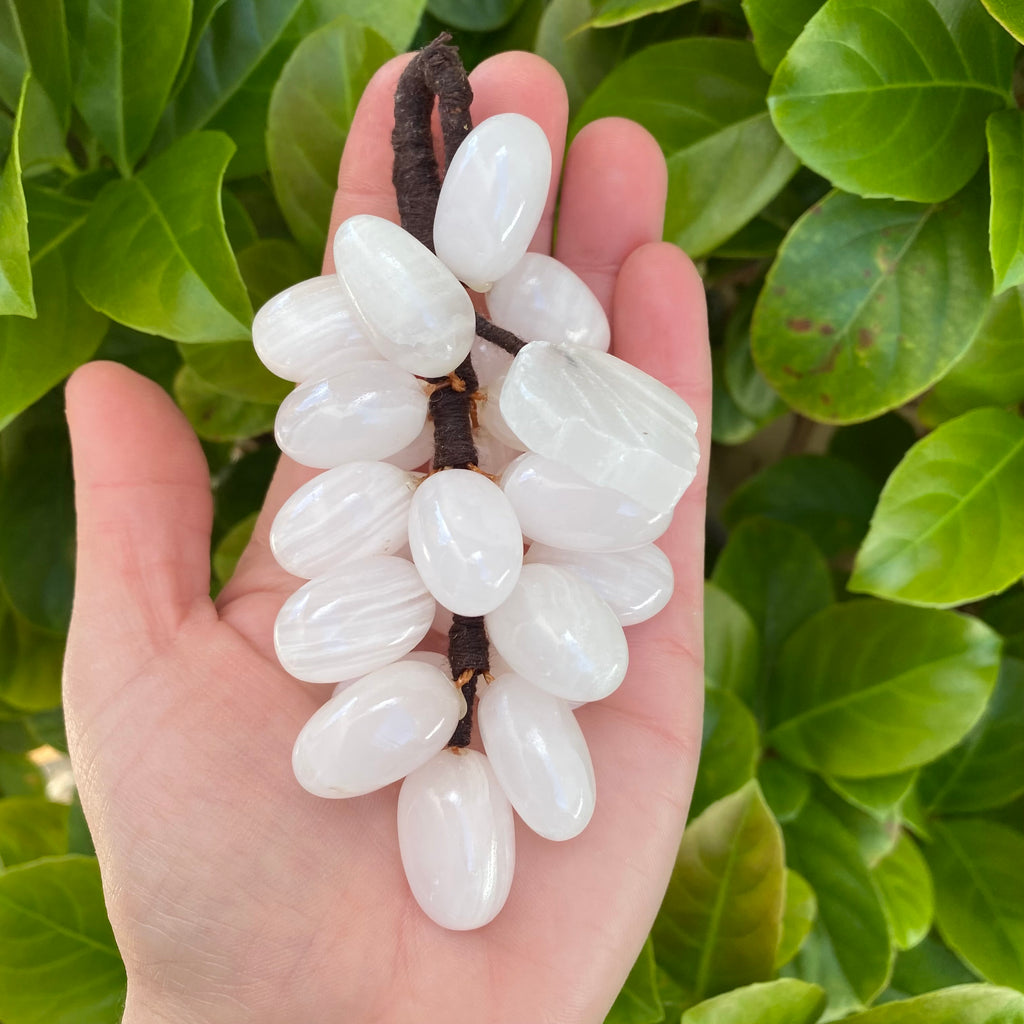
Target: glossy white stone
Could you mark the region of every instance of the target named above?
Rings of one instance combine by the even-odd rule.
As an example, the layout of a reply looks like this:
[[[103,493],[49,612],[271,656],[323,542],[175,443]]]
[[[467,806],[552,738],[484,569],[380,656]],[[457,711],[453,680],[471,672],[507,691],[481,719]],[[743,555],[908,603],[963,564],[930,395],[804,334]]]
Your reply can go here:
[[[346,562],[372,555],[394,555],[403,550],[408,536],[409,510],[419,477],[385,462],[358,461],[344,464],[321,474],[295,492],[283,505],[275,518],[270,531],[270,547],[278,563],[289,573],[308,579],[334,571]]]
[[[314,683],[332,683],[361,676],[403,658],[426,635],[432,621],[435,604],[411,562],[394,556],[373,556],[349,563],[336,572],[307,582],[285,602],[276,619],[274,637],[276,651],[283,668],[297,678]]]
[[[506,673],[484,687],[478,703],[477,715],[481,737],[488,758],[501,786],[516,812],[531,829],[547,839],[561,841],[576,837],[589,823],[595,804],[595,779],[591,760],[585,739],[566,701],[540,689],[518,675]]]
[[[399,452],[418,437],[426,420],[428,401],[421,382],[411,374],[390,362],[380,361],[356,363],[334,376],[300,385],[280,404],[275,423],[275,435],[278,445],[285,454],[304,465],[317,468],[329,468],[354,460],[379,460]]]
[[[453,622],[453,616],[451,611],[439,603],[436,603],[435,613],[430,627],[431,631],[441,635],[447,638]]]
[[[515,513],[501,489],[486,477],[470,470],[452,469],[436,473],[422,481],[413,496],[409,514],[409,544],[414,562],[427,588],[441,605],[460,615],[479,616],[493,610],[507,598],[517,582],[523,559],[523,539]]]
[[[653,543],[622,552],[588,552],[564,550],[540,544],[533,544],[524,561],[560,566],[573,572],[592,588],[612,609],[623,626],[635,625],[652,617],[662,610],[673,594],[674,576],[669,558]]]
[[[639,546],[650,542],[663,534],[671,522],[672,512],[653,512],[616,490],[591,484],[566,466],[528,451],[508,465],[502,476],[501,485],[519,518],[523,534],[531,540],[566,549],[588,551],[617,551]]]
[[[428,761],[446,746],[459,719],[460,702],[454,684],[437,667],[407,659],[374,671],[347,686],[316,711],[300,732],[293,748],[292,768],[299,783],[313,795],[330,798],[349,798],[369,793],[398,781]]]
[[[432,666],[440,670],[447,680],[451,681],[450,664],[447,657],[443,654],[431,651],[413,650],[402,659],[403,662],[418,662]],[[461,719],[467,711],[467,703],[461,689],[453,687],[457,695],[459,706],[458,718]],[[337,684],[333,691],[335,695],[353,684],[356,680],[346,680]]]
[[[299,282],[270,299],[256,314],[252,326],[253,343],[258,356],[271,372],[284,379],[299,382],[331,376],[353,363],[382,358],[371,342],[369,328],[356,309],[348,293],[334,274]]]
[[[408,470],[420,470],[432,460],[434,449],[434,424],[429,418],[425,423],[419,435],[408,445],[400,451],[383,460],[401,469]]]
[[[517,356],[505,379],[499,405],[507,426],[529,449],[572,468],[590,482],[619,490],[654,512],[671,510],[695,476],[700,453],[695,438],[696,420],[690,407],[667,386],[611,354],[580,346],[560,346],[544,341],[530,341]]]
[[[500,476],[511,461],[521,454],[517,450],[510,448],[481,427],[473,431],[473,436],[478,455],[477,464],[478,468],[484,472],[496,476]]]
[[[501,411],[500,400],[505,378],[501,377],[482,389],[484,396],[477,406],[478,424],[503,444],[515,451],[524,451],[527,447],[509,427]]]
[[[486,757],[473,749],[444,749],[422,767],[408,775],[401,787],[398,803],[398,833],[400,853],[410,889],[423,911],[436,923],[451,930],[471,930],[492,921],[506,901],[512,883],[515,863],[513,811]]]
[[[563,568],[539,564],[523,565],[518,584],[508,599],[485,618],[486,629],[491,642],[512,669],[542,689],[571,701],[591,701],[605,698],[618,687],[625,676],[628,663],[628,649],[624,633],[613,610],[573,573]]]
[[[370,339],[382,356],[413,373],[425,377],[445,375],[455,369],[469,353],[475,337],[475,314],[471,299],[448,268],[412,235],[390,221],[369,215],[357,215],[343,222],[334,238],[334,256],[338,275],[370,330]]]
[[[505,113],[488,118],[474,128],[459,147],[446,172],[434,219],[434,239],[436,255],[471,289],[483,292],[512,269],[525,253],[540,222],[550,185],[552,160],[549,143],[541,127],[521,114]]]
[[[512,355],[496,345],[477,336],[471,351],[472,364],[477,374],[479,386],[485,387],[506,374],[512,362]]]
[[[526,341],[541,339],[553,343],[569,343],[607,351],[610,343],[610,328],[607,316],[598,299],[581,278],[566,265],[548,255],[528,252],[506,275],[496,282],[487,296],[488,311],[492,322],[514,333]]]

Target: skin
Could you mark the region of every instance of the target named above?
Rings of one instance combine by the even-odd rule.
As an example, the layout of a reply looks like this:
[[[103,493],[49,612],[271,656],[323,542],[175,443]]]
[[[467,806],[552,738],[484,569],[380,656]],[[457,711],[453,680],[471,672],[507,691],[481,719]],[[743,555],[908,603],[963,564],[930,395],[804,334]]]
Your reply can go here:
[[[78,369],[67,385],[67,412],[73,440],[78,520],[77,586],[66,667],[65,697],[72,762],[101,865],[110,918],[129,974],[125,1024],[301,1021],[308,1024],[426,1021],[552,1024],[602,1021],[646,937],[666,887],[691,795],[702,729],[702,553],[706,460],[660,543],[675,565],[676,595],[660,616],[629,630],[632,669],[616,694],[577,713],[594,760],[599,796],[592,823],[579,838],[564,844],[545,842],[517,822],[517,875],[507,905],[494,922],[477,932],[446,932],[424,916],[407,889],[399,857],[395,821],[398,785],[352,801],[319,800],[297,786],[289,762],[294,736],[331,689],[298,683],[279,668],[272,647],[272,619],[298,582],[276,566],[267,547],[268,528],[280,504],[315,472],[282,458],[253,537],[232,579],[215,603],[209,598],[210,482],[202,450],[183,416],[159,386],[118,364],[97,362]],[[611,313],[614,352],[680,391],[700,419],[701,451],[709,451],[710,372],[703,288],[691,261],[661,238],[667,173],[657,143],[636,124],[613,118],[591,124],[574,139],[565,161],[555,255],[583,277]],[[398,218],[390,177],[391,97],[406,56],[380,70],[362,98],[342,160],[331,228],[357,212]],[[557,160],[564,148],[568,103],[555,69],[533,55],[510,52],[481,63],[472,76],[474,122],[505,110],[527,114],[546,128]],[[556,185],[532,248],[550,252]]]

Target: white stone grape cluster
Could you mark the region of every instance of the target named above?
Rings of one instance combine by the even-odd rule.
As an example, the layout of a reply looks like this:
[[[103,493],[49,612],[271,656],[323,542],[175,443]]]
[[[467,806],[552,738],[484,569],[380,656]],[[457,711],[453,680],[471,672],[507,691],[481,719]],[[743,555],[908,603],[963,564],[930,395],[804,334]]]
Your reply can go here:
[[[541,217],[550,182],[552,156],[542,129],[526,117],[505,113],[482,122],[462,143],[445,176],[434,224],[436,256],[406,231],[381,217],[355,216],[340,225],[333,244],[337,273],[297,284],[266,303],[252,325],[255,347],[269,369],[299,385],[280,407],[275,434],[284,454],[324,471],[287,500],[272,526],[271,549],[285,571],[308,580],[285,603],[275,623],[275,645],[282,667],[300,680],[337,685],[333,695],[310,719],[294,744],[293,767],[300,785],[319,797],[358,797],[404,778],[397,805],[401,857],[413,893],[427,915],[446,928],[471,930],[493,919],[509,894],[514,866],[513,808],[528,826],[548,839],[567,840],[583,831],[595,806],[595,779],[586,743],[571,709],[612,694],[625,677],[629,652],[622,627],[643,621],[663,608],[674,586],[670,562],[654,544],[697,469],[696,421],[689,407],[666,386],[608,353],[610,327],[598,300],[575,274],[551,257],[525,252]],[[426,378],[452,374],[470,352],[481,384],[475,433],[480,472],[460,467],[422,473],[434,450]],[[415,650],[432,627],[446,633],[452,614],[483,617],[493,649],[476,712],[485,753],[446,746],[467,708],[444,656]],[[486,295],[491,321],[529,341],[515,358],[477,337],[474,306],[463,284]]]

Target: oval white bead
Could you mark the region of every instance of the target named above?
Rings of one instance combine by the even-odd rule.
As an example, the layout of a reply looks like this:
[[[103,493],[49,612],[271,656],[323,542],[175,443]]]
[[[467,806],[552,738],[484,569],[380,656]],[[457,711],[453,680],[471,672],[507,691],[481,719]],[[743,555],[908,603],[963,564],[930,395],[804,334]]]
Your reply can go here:
[[[372,344],[368,327],[356,309],[347,291],[333,274],[299,282],[270,299],[256,314],[252,326],[253,343],[258,356],[271,372],[285,379],[298,382],[331,376],[355,362],[380,359],[380,354]]]
[[[506,374],[512,362],[512,355],[496,345],[477,336],[471,351],[471,356],[474,369],[477,374],[478,382],[481,387],[486,387]]]
[[[394,556],[374,556],[352,562],[330,575],[318,577],[305,584],[284,603],[275,622],[274,640],[278,657],[284,669],[297,678],[314,683],[332,683],[361,676],[403,658],[428,633],[436,605],[411,562]]]
[[[491,321],[527,341],[540,339],[558,344],[569,343],[607,351],[610,343],[610,328],[607,316],[598,299],[585,283],[569,267],[548,255],[528,252],[507,274],[496,282],[486,297]]]
[[[589,702],[606,697],[622,683],[628,664],[628,648],[623,630],[611,608],[574,574],[559,567],[537,564],[523,565],[519,581],[509,598],[485,618],[486,629],[492,643],[514,672],[543,689],[567,700]]]
[[[524,535],[532,540],[565,549],[588,551],[618,551],[647,544],[663,534],[671,522],[672,512],[653,512],[616,490],[591,484],[566,466],[533,453],[525,453],[510,464],[502,475],[501,485],[519,519]]]
[[[403,470],[419,470],[432,460],[434,449],[434,425],[432,420],[428,419],[420,433],[412,442],[400,451],[383,460]]]
[[[566,701],[542,690],[517,675],[507,673],[485,687],[479,701],[477,714],[482,741],[493,770],[514,809],[531,829],[549,840],[564,841],[579,835],[589,822],[595,806],[595,779],[591,760],[585,739]]]
[[[529,550],[524,562],[556,565],[572,571],[586,583],[609,605],[623,626],[635,625],[652,617],[663,609],[672,595],[674,584],[673,569],[667,556],[653,544],[619,552],[588,552],[564,550],[535,543]]]
[[[617,489],[653,511],[671,510],[695,476],[700,453],[695,438],[696,420],[688,405],[667,386],[612,355],[582,346],[558,346],[545,341],[531,341],[517,354],[501,388],[500,409],[508,428],[531,450],[571,467],[591,483]]]
[[[435,252],[460,280],[476,291],[486,291],[515,265],[526,252],[542,216],[551,180],[552,156],[547,138],[540,126],[522,114],[506,113],[488,118],[475,127],[462,142],[447,169],[441,190],[434,221]]]
[[[501,377],[485,388],[483,400],[477,406],[478,422],[489,434],[514,451],[524,451],[527,447],[508,426],[500,409],[500,396],[503,389],[505,378]]]
[[[326,798],[347,798],[367,794],[397,781],[427,762],[447,745],[458,722],[460,704],[453,682],[434,666],[411,660],[388,665],[353,682],[317,710],[301,730],[293,748],[293,769],[297,780],[309,793]]]
[[[430,475],[419,485],[411,501],[408,535],[413,560],[427,588],[441,605],[460,615],[479,616],[493,610],[507,598],[518,580],[523,558],[523,539],[515,513],[502,491],[486,477],[468,470],[452,469]]]
[[[334,238],[334,256],[338,275],[370,329],[370,340],[384,357],[416,375],[429,377],[445,375],[455,369],[468,355],[475,337],[475,313],[471,299],[448,268],[413,236],[388,220],[370,215],[357,215],[343,222]]]
[[[289,573],[308,579],[331,572],[344,563],[368,556],[398,554],[407,542],[409,511],[418,477],[387,463],[360,461],[344,464],[321,474],[295,492],[283,505],[274,520],[270,532],[270,547],[278,563]]]
[[[451,930],[470,930],[492,921],[506,901],[512,883],[515,861],[514,825],[511,807],[485,755],[466,748],[444,750],[404,780],[398,799],[398,839],[404,870],[413,894],[423,911],[436,923]]]
[[[418,437],[426,420],[428,401],[420,382],[410,373],[391,363],[381,360],[355,364],[336,375],[297,387],[280,405],[275,422],[275,437],[280,448],[287,455],[303,465],[326,469],[354,460],[378,460],[397,453]]]

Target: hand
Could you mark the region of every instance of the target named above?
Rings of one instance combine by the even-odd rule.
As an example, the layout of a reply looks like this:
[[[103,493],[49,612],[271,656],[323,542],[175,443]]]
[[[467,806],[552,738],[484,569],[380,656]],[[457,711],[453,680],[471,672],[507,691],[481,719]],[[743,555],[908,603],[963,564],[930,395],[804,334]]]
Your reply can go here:
[[[183,416],[160,388],[116,363],[87,364],[67,384],[67,408],[73,440],[78,518],[77,588],[66,669],[66,710],[73,765],[100,862],[111,921],[128,969],[127,1022],[290,1024],[602,1022],[657,912],[676,852],[690,796],[702,729],[702,541],[710,408],[710,375],[702,284],[693,266],[676,248],[660,242],[666,187],[665,161],[651,137],[631,121],[609,120],[588,125],[573,142],[566,160],[556,255],[584,278],[612,314],[614,352],[678,389],[698,414],[704,461],[661,544],[676,568],[676,595],[660,616],[629,631],[632,669],[616,694],[577,713],[594,760],[598,789],[597,811],[583,836],[562,845],[545,841],[517,823],[517,866],[510,899],[495,922],[476,932],[452,933],[435,926],[417,907],[403,877],[396,834],[397,785],[353,801],[323,801],[304,792],[291,776],[290,751],[298,731],[329,691],[296,682],[277,665],[272,644],[272,619],[298,582],[276,567],[267,547],[268,528],[278,507],[313,472],[282,458],[251,543],[216,604],[209,599],[210,485],[203,453]],[[398,219],[389,171],[392,92],[407,55],[385,65],[365,91],[346,146],[331,226],[360,211]],[[546,129],[557,161],[564,148],[567,107],[564,88],[554,69],[535,56],[511,52],[486,61],[473,73],[474,121],[511,109],[532,117]],[[555,189],[532,247],[550,251]]]

